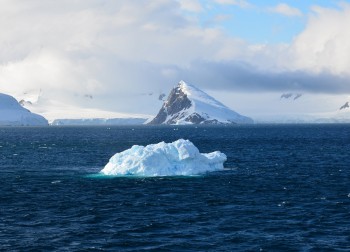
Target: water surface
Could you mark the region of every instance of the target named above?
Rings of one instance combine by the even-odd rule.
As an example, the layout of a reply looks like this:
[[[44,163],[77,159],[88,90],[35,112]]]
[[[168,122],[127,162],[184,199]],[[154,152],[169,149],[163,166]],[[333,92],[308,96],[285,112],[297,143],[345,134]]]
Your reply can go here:
[[[350,137],[350,125],[254,125],[230,127],[86,127],[0,128],[0,250],[37,251],[57,250],[62,251],[278,251],[284,250],[295,251],[350,251],[350,169],[349,165]],[[111,156],[136,144],[145,145],[162,141],[170,142],[180,138],[190,139],[203,153],[219,150],[228,155],[227,170],[193,177],[164,177],[150,178],[108,177],[97,175]]]

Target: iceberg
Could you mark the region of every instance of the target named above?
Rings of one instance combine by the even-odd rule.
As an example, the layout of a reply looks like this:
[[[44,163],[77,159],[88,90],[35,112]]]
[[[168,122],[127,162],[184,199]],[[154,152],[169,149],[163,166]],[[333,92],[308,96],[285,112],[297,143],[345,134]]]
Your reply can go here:
[[[128,175],[141,176],[180,176],[199,175],[209,172],[222,170],[224,169],[223,164],[227,159],[226,155],[219,151],[215,151],[210,153],[200,153],[197,147],[191,142],[188,140],[180,139],[171,143],[161,142],[157,144],[152,144],[145,146],[134,145],[131,148],[119,153],[115,154],[101,171],[101,173],[105,175],[122,176]]]

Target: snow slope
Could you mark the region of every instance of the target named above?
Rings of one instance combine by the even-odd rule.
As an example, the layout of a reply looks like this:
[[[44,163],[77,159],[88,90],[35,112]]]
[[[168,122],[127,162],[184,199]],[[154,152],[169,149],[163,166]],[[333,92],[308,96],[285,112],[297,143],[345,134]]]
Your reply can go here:
[[[152,144],[145,146],[134,145],[129,149],[119,153],[115,154],[101,172],[106,175],[122,176],[126,175],[143,176],[166,176],[189,175],[196,175],[208,172],[222,170],[224,169],[223,164],[226,160],[226,155],[218,151],[206,154],[200,153],[197,147],[188,140],[179,139],[180,140],[170,143],[161,142],[157,144]]]
[[[48,125],[48,121],[43,117],[39,115],[32,113],[28,110],[24,108],[18,103],[16,99],[11,96],[4,94],[0,93],[0,126],[44,126]]]
[[[51,124],[51,125],[58,126],[92,126],[111,125],[139,125],[143,124],[146,120],[145,118],[112,118],[108,119],[102,118],[91,118],[87,119],[55,119]]]
[[[176,87],[172,90],[157,116],[150,121],[149,124],[235,124],[237,123],[242,124],[253,123],[253,121],[250,117],[243,116],[232,110],[223,104],[199,89],[182,81],[180,81]]]
[[[24,107],[34,112],[42,115],[49,120],[50,124],[54,125],[58,124],[63,125],[60,123],[75,125],[91,125],[95,123],[95,122],[102,126],[103,121],[110,123],[109,119],[110,120],[116,119],[125,120],[129,119],[131,120],[138,119],[146,121],[151,115],[124,113],[122,113],[91,108],[81,107],[76,106],[67,104],[60,102],[49,100],[42,99],[42,100],[35,104],[25,104]]]

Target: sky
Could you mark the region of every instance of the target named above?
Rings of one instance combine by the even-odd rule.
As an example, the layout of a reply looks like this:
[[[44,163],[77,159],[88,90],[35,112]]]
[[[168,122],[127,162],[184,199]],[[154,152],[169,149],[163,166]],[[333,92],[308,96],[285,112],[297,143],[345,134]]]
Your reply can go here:
[[[182,80],[201,88],[236,111],[252,117],[272,115],[333,112],[350,99],[350,1],[316,0],[303,1],[211,0],[51,0],[0,0],[0,92],[12,95],[18,99],[39,96],[38,106],[46,116],[63,107],[74,117],[78,117],[83,109],[152,115],[156,114],[162,103],[158,98],[160,94],[169,92],[172,87]],[[303,94],[298,100],[279,98],[284,93]],[[92,117],[99,117],[97,112]]]

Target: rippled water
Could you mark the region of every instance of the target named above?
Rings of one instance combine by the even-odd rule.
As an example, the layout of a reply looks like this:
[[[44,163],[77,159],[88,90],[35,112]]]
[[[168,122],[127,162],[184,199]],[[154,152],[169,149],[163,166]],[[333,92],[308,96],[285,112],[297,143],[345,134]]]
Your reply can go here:
[[[96,251],[282,251],[350,251],[350,125],[319,125],[277,126],[262,125],[256,126],[218,127],[99,127],[61,128],[57,127],[39,128],[0,128],[0,250],[37,251]],[[161,141],[173,141],[179,138],[189,139],[203,152],[220,150],[229,157],[224,167],[231,168],[224,171],[193,177],[123,178],[111,178],[97,175],[114,153],[130,148],[134,144],[144,145]]]

